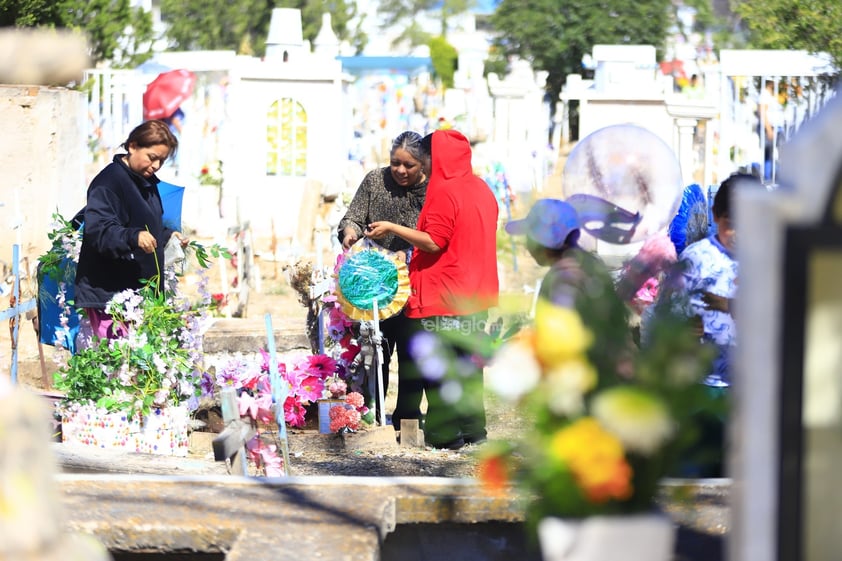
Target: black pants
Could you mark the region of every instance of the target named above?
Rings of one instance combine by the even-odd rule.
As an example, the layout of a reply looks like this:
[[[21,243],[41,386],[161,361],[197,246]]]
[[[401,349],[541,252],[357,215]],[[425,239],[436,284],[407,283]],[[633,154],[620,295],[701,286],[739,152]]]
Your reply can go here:
[[[407,350],[399,360],[398,398],[392,421],[398,429],[402,419],[422,419],[420,407],[425,392],[428,406],[423,425],[426,441],[433,446],[444,446],[462,438],[469,442],[483,439],[487,436],[482,368],[473,362],[472,355],[459,344],[459,337],[485,336],[487,313],[465,316],[438,316],[420,319],[405,318],[397,345]]]

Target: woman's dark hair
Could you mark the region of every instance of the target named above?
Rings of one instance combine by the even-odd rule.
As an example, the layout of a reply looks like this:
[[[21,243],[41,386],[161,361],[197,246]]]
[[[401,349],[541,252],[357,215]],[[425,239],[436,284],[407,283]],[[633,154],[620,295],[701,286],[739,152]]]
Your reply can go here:
[[[428,156],[421,145],[422,138],[419,133],[412,131],[405,131],[399,135],[393,140],[390,152],[392,157],[397,149],[404,149],[415,159],[423,163]]]
[[[165,145],[169,148],[168,158],[172,158],[178,150],[178,140],[172,133],[167,123],[161,120],[148,120],[133,129],[126,140],[121,146],[127,150],[130,144],[134,143],[138,148],[146,148],[157,145]]]
[[[421,141],[421,145],[423,149],[426,153],[427,157],[432,158],[432,132],[424,137]]]

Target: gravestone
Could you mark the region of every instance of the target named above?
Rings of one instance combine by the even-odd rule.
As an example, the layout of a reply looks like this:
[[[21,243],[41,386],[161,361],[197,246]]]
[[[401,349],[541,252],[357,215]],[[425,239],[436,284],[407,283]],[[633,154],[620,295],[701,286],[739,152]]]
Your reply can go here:
[[[736,353],[735,408],[731,425],[731,473],[734,479],[732,534],[728,558],[734,561],[816,561],[838,559],[842,541],[837,514],[842,506],[842,489],[837,467],[842,464],[842,233],[842,119],[842,99],[836,98],[800,130],[794,140],[782,148],[780,187],[773,192],[741,191],[736,192],[736,217],[740,230],[740,293],[735,316],[739,318],[740,340]]]
[[[0,560],[60,561],[103,561],[112,559],[104,547],[88,536],[66,533],[58,489],[55,480],[56,462],[48,445],[50,439],[48,407],[41,397],[15,386],[0,375],[0,489]]]

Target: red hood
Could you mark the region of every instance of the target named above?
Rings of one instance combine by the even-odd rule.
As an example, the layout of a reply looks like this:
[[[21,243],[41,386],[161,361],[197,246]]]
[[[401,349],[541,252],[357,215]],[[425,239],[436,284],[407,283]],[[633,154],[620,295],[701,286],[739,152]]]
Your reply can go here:
[[[436,130],[432,136],[432,157],[430,183],[427,189],[435,189],[434,183],[442,179],[447,180],[474,175],[471,160],[471,147],[466,137],[457,130]]]

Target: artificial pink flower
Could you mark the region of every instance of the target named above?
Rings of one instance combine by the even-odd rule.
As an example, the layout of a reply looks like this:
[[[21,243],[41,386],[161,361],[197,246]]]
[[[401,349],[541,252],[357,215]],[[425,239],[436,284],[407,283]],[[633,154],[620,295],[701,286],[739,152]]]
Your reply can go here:
[[[330,420],[329,428],[330,432],[335,433],[346,427],[344,416],[343,417]]]
[[[346,419],[349,428],[353,430],[357,430],[360,428],[361,416],[360,412],[355,409],[346,411]]]
[[[237,400],[238,404],[239,414],[241,416],[248,416],[252,418],[256,418],[259,407],[255,398],[249,392],[242,392]]]
[[[282,461],[277,451],[277,447],[272,444],[266,444],[258,437],[254,437],[246,446],[249,459],[253,461],[258,468],[262,468],[266,476],[270,477],[283,476]]]
[[[627,302],[634,298],[635,293],[642,287],[647,280],[658,275],[677,261],[677,257],[674,244],[664,231],[647,239],[637,254],[626,262],[621,273],[621,277],[617,287],[618,295]]]
[[[249,370],[241,376],[241,381],[242,387],[246,389],[253,390],[257,387],[259,380],[261,376],[261,372],[258,372],[253,370]]]
[[[339,343],[342,349],[344,349],[339,358],[343,362],[347,364],[351,363],[360,351],[360,346],[353,343],[352,335],[349,333],[341,339]]]
[[[305,423],[305,417],[306,411],[302,404],[293,396],[289,396],[285,401],[284,406],[284,414],[285,420],[291,427],[303,427]]]
[[[274,423],[275,417],[273,410],[273,400],[271,394],[267,393],[262,394],[259,394],[255,401],[258,408],[256,414],[253,418],[259,422],[266,424]]]
[[[343,396],[347,393],[347,385],[345,381],[338,378],[334,378],[329,384],[327,388],[330,393],[332,398],[339,398]]]
[[[308,358],[308,365],[307,369],[310,374],[317,376],[323,380],[332,375],[336,370],[337,365],[335,360],[327,355],[320,354],[318,355],[313,355]]]
[[[344,262],[345,262],[346,256],[345,252],[340,252],[337,256],[335,262],[334,271],[337,275],[339,271]]]
[[[297,364],[290,370],[286,372],[283,377],[289,384],[292,393],[295,393],[305,378],[312,375],[307,368],[307,364],[306,360]]]
[[[313,402],[321,398],[324,390],[324,381],[316,376],[312,375],[301,380],[301,382],[297,389],[296,394],[301,402],[310,401],[308,402]]]
[[[632,307],[638,315],[642,315],[645,309],[652,304],[653,304],[657,297],[659,288],[659,281],[655,276],[646,280],[637,292],[631,302]]]
[[[360,428],[361,414],[355,409],[349,408],[345,405],[335,405],[329,410],[330,424],[329,428],[331,432],[337,432],[345,428],[356,431]]]
[[[262,393],[271,394],[271,380],[268,374],[263,373],[258,379],[257,384],[255,388],[257,392]],[[278,377],[283,381],[286,381],[285,375],[286,373],[284,368],[284,372]]]
[[[352,320],[339,308],[337,307],[330,310],[328,314],[328,324],[331,326],[336,326],[340,330],[344,331],[348,327],[349,327],[353,324]]]
[[[332,432],[337,432],[348,426],[347,416],[346,416],[348,409],[343,405],[336,405],[330,408],[329,415],[330,419],[329,430]]]
[[[364,404],[364,398],[360,393],[356,392],[349,392],[345,397],[345,401],[356,409],[362,407]]]
[[[262,456],[264,470],[267,477],[280,477],[285,475],[283,469],[283,461],[276,453],[272,454],[268,454],[264,453]]]
[[[259,349],[263,359],[261,366],[261,372],[269,373],[270,355],[265,349]],[[286,372],[286,365],[278,361],[278,373],[282,375]]]

